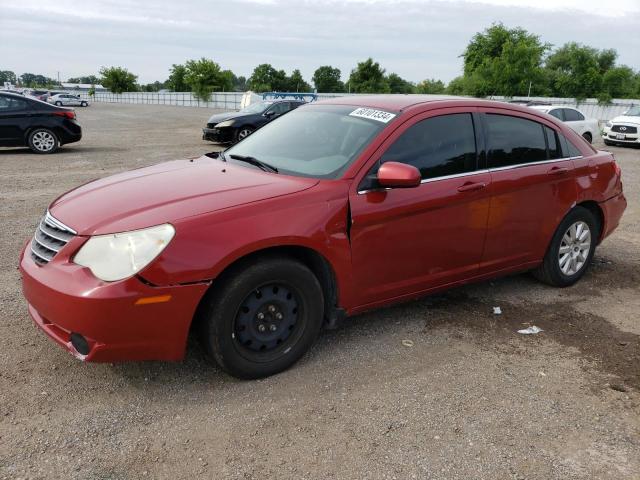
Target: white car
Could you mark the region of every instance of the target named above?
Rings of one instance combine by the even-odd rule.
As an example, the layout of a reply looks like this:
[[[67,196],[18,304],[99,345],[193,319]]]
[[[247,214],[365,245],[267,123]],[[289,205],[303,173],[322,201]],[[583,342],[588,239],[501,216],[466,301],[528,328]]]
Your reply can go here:
[[[640,144],[640,137],[638,133],[640,126],[640,106],[633,106],[621,116],[616,117],[607,122],[603,130],[604,143],[607,145],[617,145]]]
[[[51,103],[58,106],[77,106],[86,107],[89,105],[88,101],[81,99],[79,95],[74,95],[65,93],[53,95],[47,98],[47,102]]]
[[[597,119],[587,119],[583,113],[573,107],[552,105],[536,105],[529,107],[547,113],[566,123],[570,128],[582,136],[590,143],[599,136],[599,125]]]

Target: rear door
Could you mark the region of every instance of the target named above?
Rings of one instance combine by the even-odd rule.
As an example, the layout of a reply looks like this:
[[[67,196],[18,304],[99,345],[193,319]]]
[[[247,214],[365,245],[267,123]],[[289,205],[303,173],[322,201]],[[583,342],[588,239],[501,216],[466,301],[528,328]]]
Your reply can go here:
[[[389,299],[423,291],[473,276],[477,271],[483,250],[489,206],[489,192],[490,175],[482,166],[481,146],[476,144],[476,121],[469,108],[446,109],[447,114],[431,112],[417,116],[405,123],[386,140],[372,159],[373,163],[363,181],[355,183],[350,195],[350,203],[352,219],[351,237],[354,280],[359,292],[361,305],[373,304]],[[414,188],[382,189],[377,187],[374,178],[380,164],[389,161],[403,162],[416,166],[420,171],[423,179],[420,186]]]
[[[540,260],[544,255],[555,229],[577,198],[573,163],[567,152],[562,150],[559,134],[554,125],[539,118],[522,113],[497,109],[485,109],[483,116],[488,165],[491,176],[491,201],[485,250],[479,272],[497,271]]]

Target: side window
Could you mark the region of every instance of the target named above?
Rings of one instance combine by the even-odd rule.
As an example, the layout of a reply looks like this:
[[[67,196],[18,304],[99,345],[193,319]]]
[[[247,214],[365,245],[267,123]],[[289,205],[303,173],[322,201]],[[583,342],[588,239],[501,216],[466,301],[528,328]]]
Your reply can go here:
[[[581,121],[585,119],[583,115],[579,112],[573,109],[564,109],[565,120],[568,121]]]
[[[289,102],[282,102],[275,104],[271,109],[271,111],[273,111],[278,115],[282,114],[288,111],[289,111]]]
[[[381,158],[381,162],[394,161],[413,165],[419,169],[423,179],[432,178],[474,171],[476,167],[476,149],[474,128],[472,115],[468,113],[446,115],[425,119],[408,128],[387,150]]]
[[[9,97],[0,96],[0,112],[4,112],[22,110],[27,107],[27,102],[23,100]]]
[[[544,128],[546,135],[549,154],[549,159],[558,159],[563,158],[562,149],[556,133],[554,130],[546,126]]]
[[[543,126],[536,122],[517,117],[495,114],[489,114],[485,115],[487,130],[489,168],[495,168],[547,160],[547,150]]]
[[[549,110],[549,114],[557,118],[562,121],[564,121],[563,110],[564,109],[554,109],[550,111]]]

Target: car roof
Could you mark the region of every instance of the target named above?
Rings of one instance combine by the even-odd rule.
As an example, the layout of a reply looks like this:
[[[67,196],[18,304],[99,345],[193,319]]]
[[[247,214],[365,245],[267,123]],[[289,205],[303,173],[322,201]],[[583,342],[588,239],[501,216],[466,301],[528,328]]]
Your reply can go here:
[[[0,90],[0,93],[4,95],[17,98],[23,99],[27,98],[24,95],[10,91]]]
[[[558,108],[563,108],[568,109],[579,110],[576,108],[571,106],[563,105],[532,105],[528,107],[531,108],[542,111],[546,111]]]

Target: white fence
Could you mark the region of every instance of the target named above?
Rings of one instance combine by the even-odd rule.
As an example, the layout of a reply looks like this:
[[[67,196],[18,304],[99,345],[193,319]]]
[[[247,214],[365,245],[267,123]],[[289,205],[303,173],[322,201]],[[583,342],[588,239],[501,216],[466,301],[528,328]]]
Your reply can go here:
[[[191,92],[165,92],[161,93],[147,92],[131,92],[119,94],[115,94],[108,92],[96,92],[92,98],[85,92],[81,92],[80,96],[84,99],[95,102],[168,105],[211,108],[230,110],[239,110],[244,92],[221,92],[212,94],[210,101],[206,102],[196,99]],[[621,114],[634,105],[640,105],[640,99],[614,99],[610,105],[599,105],[596,99],[588,99],[578,102],[572,98],[532,97],[515,97],[511,98],[499,97],[493,97],[494,100],[531,100],[576,107],[580,110],[589,118],[594,118],[600,121],[605,121]],[[327,94],[319,93],[317,98],[321,99],[352,95],[356,94],[341,94],[337,93]],[[252,94],[252,103],[262,98],[257,94]]]
[[[210,101],[204,102],[194,97],[191,92],[164,92],[160,93],[150,92],[128,92],[120,94],[116,94],[109,92],[97,92],[91,97],[85,92],[78,93],[82,98],[93,102],[143,104],[166,105],[195,107],[212,108],[230,110],[239,110],[244,92],[228,92],[212,93]]]

